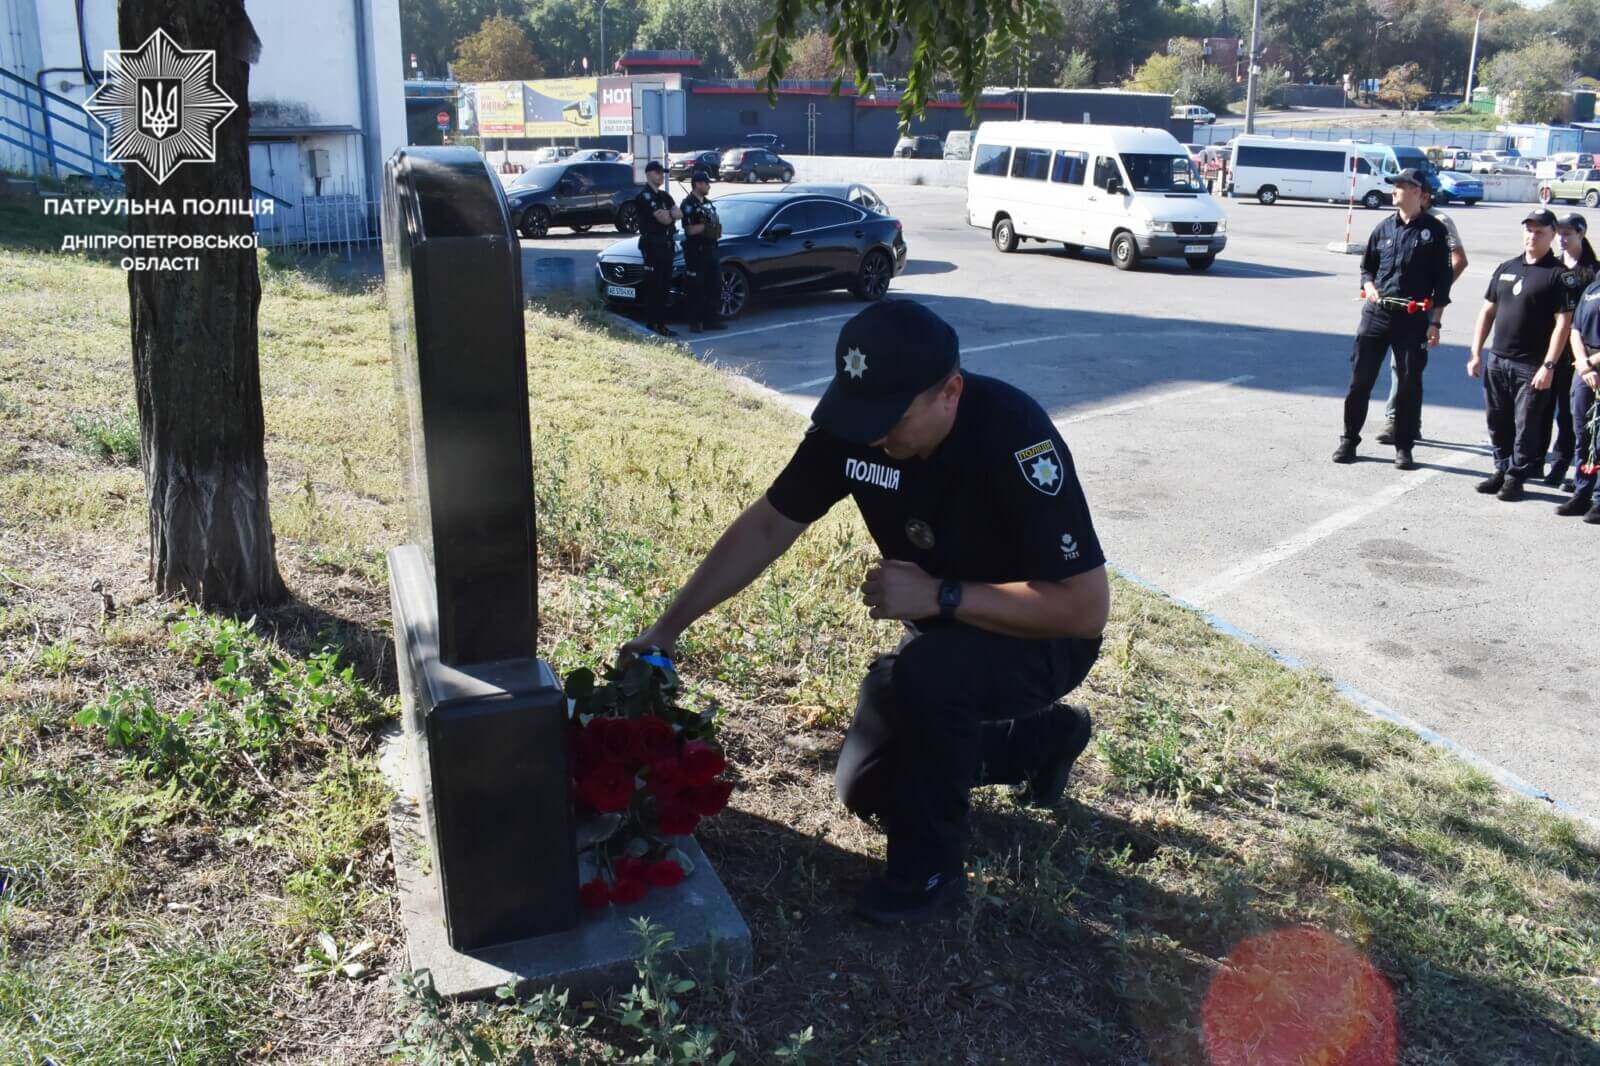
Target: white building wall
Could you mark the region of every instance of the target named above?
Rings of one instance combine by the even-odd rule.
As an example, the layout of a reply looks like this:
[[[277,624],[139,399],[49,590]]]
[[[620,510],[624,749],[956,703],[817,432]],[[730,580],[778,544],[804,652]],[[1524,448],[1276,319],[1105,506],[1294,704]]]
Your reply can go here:
[[[356,90],[357,57],[351,0],[247,0],[246,9],[262,44],[261,57],[249,74],[253,133],[274,126],[361,126],[360,100]]]
[[[402,48],[399,0],[364,0],[369,6],[369,19],[372,95],[378,132],[377,140],[379,165],[409,141],[403,83],[405,78],[404,57]]]

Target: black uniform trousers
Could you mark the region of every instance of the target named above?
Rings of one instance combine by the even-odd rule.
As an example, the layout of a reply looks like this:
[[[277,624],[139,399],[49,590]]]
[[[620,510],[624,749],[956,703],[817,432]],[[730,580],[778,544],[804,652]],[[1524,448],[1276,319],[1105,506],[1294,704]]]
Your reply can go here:
[[[1596,410],[1597,394],[1585,384],[1581,376],[1575,376],[1570,398],[1575,444],[1574,482],[1575,494],[1597,500],[1596,491],[1600,481],[1600,443],[1596,438],[1600,435],[1600,411]]]
[[[1552,409],[1555,401],[1554,389],[1535,390],[1531,383],[1539,365],[1504,358],[1491,352],[1483,369],[1487,420],[1496,472],[1524,481],[1542,477]]]
[[[644,261],[645,274],[641,293],[646,323],[650,325],[664,324],[672,272],[674,243],[671,236],[666,233],[651,233],[640,236],[639,244]]]
[[[1554,398],[1553,408],[1554,418],[1554,444],[1551,450],[1550,461],[1552,466],[1573,463],[1576,447],[1575,424],[1572,408],[1572,394],[1576,377],[1573,359],[1569,348],[1557,362],[1554,382],[1551,387]]]
[[[1372,388],[1391,348],[1396,382],[1394,441],[1396,448],[1412,448],[1419,432],[1422,394],[1422,378],[1428,359],[1426,337],[1430,317],[1426,313],[1408,314],[1369,304],[1364,307],[1351,355],[1352,375],[1344,406],[1344,438],[1353,443],[1360,443],[1360,431],[1366,420]]]
[[[857,707],[838,759],[835,784],[844,806],[863,818],[881,817],[888,837],[888,875],[917,883],[936,872],[953,873],[961,870],[969,789],[978,784],[1016,784],[1039,765],[1065,726],[1049,704],[1080,685],[1099,654],[1100,640],[1033,640],[1003,636],[957,622],[930,628],[873,662],[860,687]]]
[[[700,325],[719,320],[720,276],[720,260],[715,242],[691,239],[685,241],[686,274],[685,293],[689,322]]]

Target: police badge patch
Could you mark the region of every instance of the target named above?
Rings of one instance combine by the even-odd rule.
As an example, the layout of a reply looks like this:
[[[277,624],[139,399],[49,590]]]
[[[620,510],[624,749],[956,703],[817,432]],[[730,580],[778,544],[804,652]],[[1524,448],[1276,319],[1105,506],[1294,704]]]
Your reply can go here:
[[[1058,494],[1062,483],[1062,463],[1052,441],[1044,440],[1014,453],[1018,466],[1030,486],[1045,495],[1054,496]]]
[[[931,550],[936,543],[934,534],[930,525],[921,519],[913,518],[906,521],[905,530],[908,539],[912,545],[921,550]]]

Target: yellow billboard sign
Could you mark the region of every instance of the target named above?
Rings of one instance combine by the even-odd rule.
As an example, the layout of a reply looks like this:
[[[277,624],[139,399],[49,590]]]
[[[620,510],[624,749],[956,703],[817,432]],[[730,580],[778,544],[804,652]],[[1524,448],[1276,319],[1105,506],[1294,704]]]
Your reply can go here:
[[[543,79],[523,82],[524,136],[537,138],[590,137],[599,135],[599,123],[597,99],[597,78]]]
[[[473,86],[476,98],[479,132],[486,135],[505,136],[524,136],[525,123],[524,100],[524,83],[519,81],[479,83]]]

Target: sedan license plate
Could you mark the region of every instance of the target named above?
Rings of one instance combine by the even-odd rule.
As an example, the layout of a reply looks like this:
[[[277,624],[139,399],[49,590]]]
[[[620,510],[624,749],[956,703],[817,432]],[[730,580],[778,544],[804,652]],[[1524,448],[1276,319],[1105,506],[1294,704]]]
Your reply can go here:
[[[606,290],[608,296],[632,299],[636,297],[636,292],[635,288],[631,287],[608,284]]]
[[[1209,244],[1198,244],[1196,245],[1184,245],[1184,254],[1202,254],[1209,251]]]

